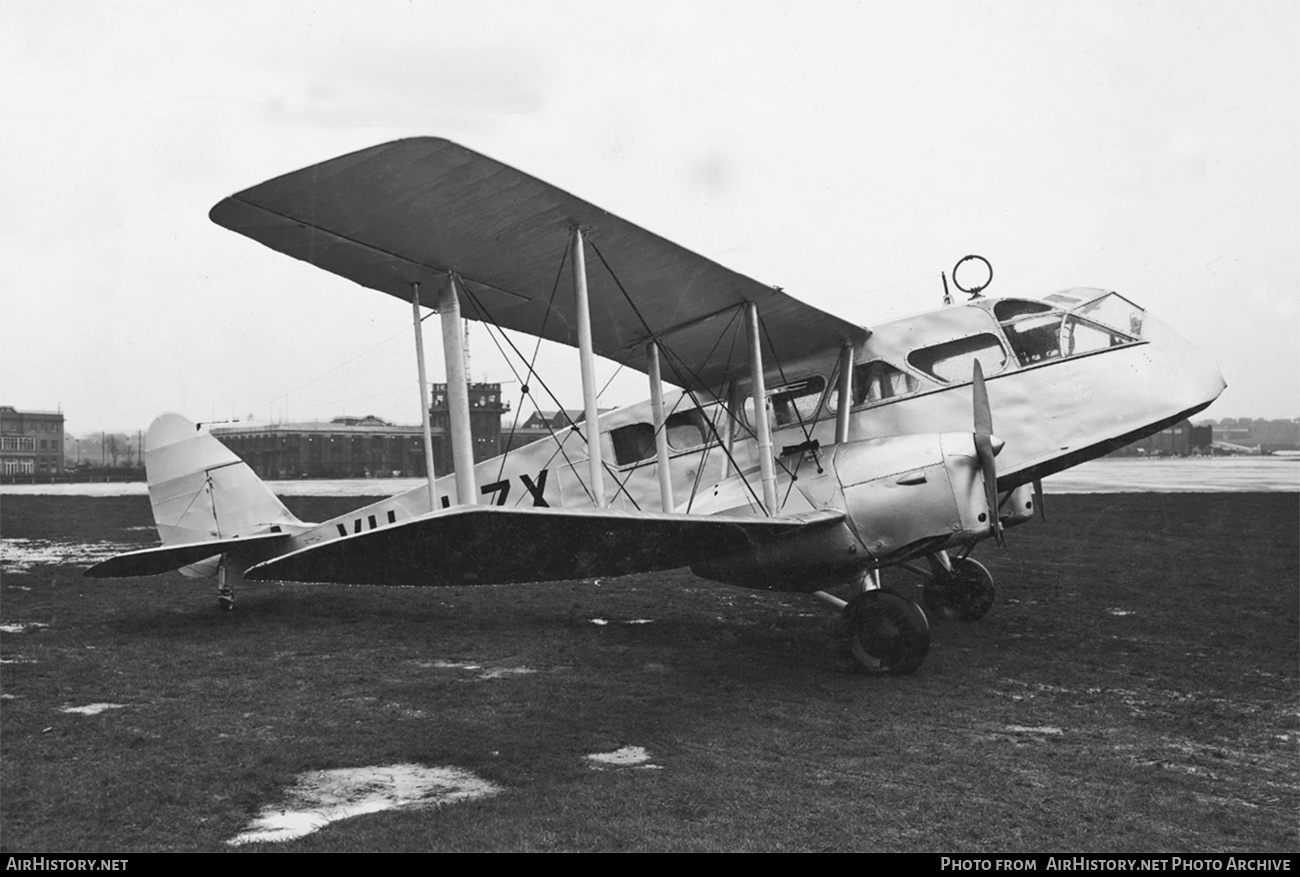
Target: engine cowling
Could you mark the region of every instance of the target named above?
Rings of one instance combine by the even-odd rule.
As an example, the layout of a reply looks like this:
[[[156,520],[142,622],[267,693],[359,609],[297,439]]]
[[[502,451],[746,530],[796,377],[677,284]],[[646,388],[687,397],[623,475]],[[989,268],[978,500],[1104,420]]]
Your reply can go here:
[[[691,567],[697,576],[748,587],[809,591],[853,581],[870,567],[897,562],[989,536],[991,523],[977,448],[972,433],[939,433],[878,438],[834,445],[822,455],[821,473],[800,476],[794,485],[813,507],[841,509],[847,513],[844,523]]]
[[[971,433],[945,433],[889,437],[836,445],[832,464],[840,484],[849,524],[872,559],[877,562],[895,562],[984,538],[990,534],[991,522],[977,449]]]

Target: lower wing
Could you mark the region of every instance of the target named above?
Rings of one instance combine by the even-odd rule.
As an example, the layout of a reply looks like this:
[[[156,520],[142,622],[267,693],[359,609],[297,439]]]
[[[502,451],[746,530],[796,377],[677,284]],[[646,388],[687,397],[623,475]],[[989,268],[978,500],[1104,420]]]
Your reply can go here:
[[[404,524],[356,534],[309,547],[258,564],[245,572],[245,579],[416,586],[495,584],[578,579],[678,568],[839,524],[845,518],[841,511],[824,510],[789,518],[710,516],[583,509],[513,509],[492,506],[447,509]]]

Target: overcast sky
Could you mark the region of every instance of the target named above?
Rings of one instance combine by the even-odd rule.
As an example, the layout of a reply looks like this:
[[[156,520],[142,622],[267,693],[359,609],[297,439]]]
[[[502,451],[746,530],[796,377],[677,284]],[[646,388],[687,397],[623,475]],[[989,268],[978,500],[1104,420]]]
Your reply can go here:
[[[0,2],[0,156],[5,164],[0,191],[0,402],[27,409],[63,409],[69,432],[142,429],[163,410],[202,420],[248,417],[302,420],[368,412],[406,424],[420,421],[409,308],[212,225],[206,213],[221,197],[299,167],[402,136],[442,135],[548,181],[721,263],[864,325],[940,304],[940,273],[968,252],[987,255],[997,272],[989,294],[1037,296],[1081,284],[1120,290],[1215,355],[1230,387],[1204,416],[1300,416],[1300,177],[1300,3],[1203,2],[599,2]],[[569,405],[580,408],[576,358],[557,348],[541,356]],[[471,333],[473,378],[511,379],[486,333]],[[601,405],[632,402],[646,395],[643,376],[622,374]],[[443,375],[436,330],[428,338],[432,380]],[[518,385],[507,382],[504,395],[518,407]]]

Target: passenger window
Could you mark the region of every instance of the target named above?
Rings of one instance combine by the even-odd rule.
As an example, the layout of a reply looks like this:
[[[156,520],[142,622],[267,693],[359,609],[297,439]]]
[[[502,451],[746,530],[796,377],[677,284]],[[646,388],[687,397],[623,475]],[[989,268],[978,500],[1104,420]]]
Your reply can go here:
[[[972,377],[974,362],[979,361],[986,377],[998,374],[1004,369],[1006,362],[1006,352],[998,338],[988,332],[916,350],[909,354],[908,361],[910,365],[944,383],[969,381]]]
[[[610,430],[610,437],[616,465],[623,466],[656,459],[655,434],[653,424],[644,422],[627,425]],[[710,444],[712,433],[707,414],[698,407],[673,413],[666,418],[665,427],[669,449],[676,451],[687,451]]]
[[[826,386],[824,378],[815,375],[806,379],[788,384],[769,392],[773,415],[772,427],[777,428],[800,423],[811,424],[816,418]],[[754,423],[753,395],[746,397],[744,405],[745,414],[750,424]]]
[[[669,448],[676,450],[688,450],[708,444],[711,431],[707,418],[703,411],[697,408],[686,411],[677,412],[667,417],[665,424]]]
[[[876,360],[856,365],[853,374],[853,407],[875,403],[914,392],[920,385],[915,377],[882,360]],[[832,394],[828,407],[833,411],[838,410],[839,403],[838,388]]]
[[[652,459],[656,456],[654,430],[653,425],[648,423],[636,423],[610,430],[610,435],[616,463],[621,466],[636,463],[643,460]]]

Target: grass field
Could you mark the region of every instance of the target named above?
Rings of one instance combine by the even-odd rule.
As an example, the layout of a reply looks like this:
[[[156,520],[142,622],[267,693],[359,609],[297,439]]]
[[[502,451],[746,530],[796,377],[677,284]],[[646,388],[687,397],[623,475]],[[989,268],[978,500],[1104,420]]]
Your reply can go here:
[[[1300,802],[1300,502],[1295,494],[1049,495],[1049,519],[1010,531],[1010,551],[979,551],[998,579],[998,603],[984,621],[935,623],[930,657],[912,678],[856,676],[832,641],[833,615],[815,599],[714,586],[683,572],[533,586],[414,589],[279,585],[241,592],[234,613],[217,611],[214,586],[173,575],[133,580],[83,580],[84,557],[157,543],[145,497],[2,497],[0,527],[6,543],[0,609],[0,846],[30,852],[193,850],[533,850],[1298,851]],[[338,821],[295,841],[227,845],[306,773],[400,763],[461,769],[498,787],[497,795],[421,809],[390,810]],[[297,514],[317,520],[362,504],[348,498],[287,498]],[[652,766],[599,766],[588,755],[643,746]],[[96,703],[118,705],[92,716],[63,710]]]

